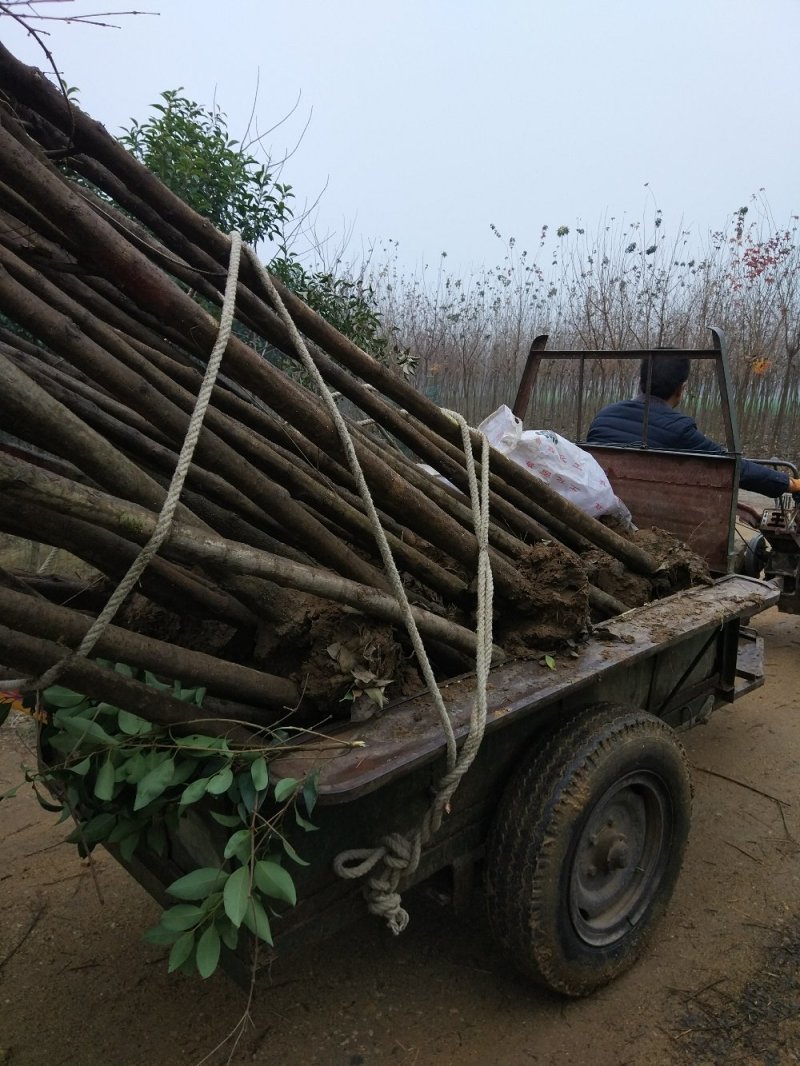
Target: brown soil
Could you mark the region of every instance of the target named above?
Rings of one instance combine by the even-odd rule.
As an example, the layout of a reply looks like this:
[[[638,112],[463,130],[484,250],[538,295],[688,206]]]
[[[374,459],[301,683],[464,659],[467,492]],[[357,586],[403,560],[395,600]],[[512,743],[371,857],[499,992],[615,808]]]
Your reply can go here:
[[[695,806],[689,852],[669,913],[643,958],[630,972],[589,999],[570,1002],[536,990],[514,975],[491,941],[478,892],[466,917],[456,917],[432,890],[421,888],[407,898],[412,921],[406,933],[394,939],[370,919],[285,961],[256,993],[250,1026],[231,1061],[269,1066],[560,1066],[571,1062],[602,1066],[779,1066],[800,1062],[800,739],[795,708],[800,672],[798,620],[771,611],[757,621],[767,643],[768,684],[683,737],[694,770]],[[23,789],[16,799],[0,803],[3,860],[0,877],[0,1062],[12,1066],[169,1066],[199,1063],[234,1026],[245,1008],[245,995],[222,974],[206,982],[166,973],[163,952],[141,943],[140,932],[155,921],[159,908],[109,857],[98,852],[95,871],[104,902],[100,904],[90,872],[61,840],[65,834]],[[0,732],[0,792],[19,780],[24,737],[6,726]],[[218,1052],[205,1061],[225,1062]]]
[[[658,560],[663,567],[651,580],[626,570],[622,564],[598,548],[581,555],[590,582],[616,598],[628,607],[640,606],[646,602],[710,580],[707,565],[686,544],[667,531],[653,527],[638,530],[629,538]]]
[[[588,583],[584,568],[572,553],[556,544],[542,542],[528,546],[515,562],[520,580],[521,607],[519,613],[507,607],[496,613],[495,639],[510,655],[524,655],[531,649],[550,649],[567,640],[577,638],[585,629],[588,622]]]

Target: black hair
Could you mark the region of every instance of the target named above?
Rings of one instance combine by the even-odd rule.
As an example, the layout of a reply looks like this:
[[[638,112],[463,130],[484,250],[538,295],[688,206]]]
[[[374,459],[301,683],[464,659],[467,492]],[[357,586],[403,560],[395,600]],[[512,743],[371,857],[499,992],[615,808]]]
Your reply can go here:
[[[668,355],[659,353],[652,356],[652,372],[649,391],[651,395],[667,401],[688,379],[690,367],[690,360],[688,356],[673,354]],[[640,388],[643,393],[647,393],[648,367],[649,358],[645,356],[640,363]]]

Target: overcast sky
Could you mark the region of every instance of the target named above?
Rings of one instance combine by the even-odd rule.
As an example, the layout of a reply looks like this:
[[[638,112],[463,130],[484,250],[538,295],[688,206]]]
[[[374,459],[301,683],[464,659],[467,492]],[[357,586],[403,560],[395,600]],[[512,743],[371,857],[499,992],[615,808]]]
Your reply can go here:
[[[800,209],[797,103],[800,0],[408,0],[391,4],[375,0],[136,0],[135,4],[73,0],[74,12],[133,6],[161,13],[116,19],[120,30],[51,24],[50,46],[68,82],[80,88],[80,104],[115,133],[132,116],[142,119],[162,89],[182,87],[201,104],[218,100],[235,134],[244,131],[257,87],[258,125],[266,130],[301,101],[293,118],[269,136],[269,145],[277,156],[310,124],[283,174],[302,198],[313,198],[325,187],[318,213],[318,232],[352,230],[351,255],[378,238],[398,240],[405,262],[430,261],[446,250],[455,270],[500,259],[490,223],[532,249],[543,224],[596,227],[604,215],[639,217],[659,206],[669,226],[683,222],[699,231],[715,228],[762,186],[779,223]],[[1,19],[4,43],[24,61],[44,67],[42,52],[8,19]],[[51,14],[57,5],[38,5]]]

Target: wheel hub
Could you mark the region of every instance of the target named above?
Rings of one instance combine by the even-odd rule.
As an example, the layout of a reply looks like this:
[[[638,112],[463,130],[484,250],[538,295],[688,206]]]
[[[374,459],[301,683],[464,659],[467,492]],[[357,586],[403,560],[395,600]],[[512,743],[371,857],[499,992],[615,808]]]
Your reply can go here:
[[[654,894],[664,870],[670,816],[667,796],[659,778],[649,773],[632,773],[611,787],[590,812],[576,849],[570,873],[569,895],[570,913],[575,930],[585,942],[595,945],[609,945],[624,936],[635,926]]]

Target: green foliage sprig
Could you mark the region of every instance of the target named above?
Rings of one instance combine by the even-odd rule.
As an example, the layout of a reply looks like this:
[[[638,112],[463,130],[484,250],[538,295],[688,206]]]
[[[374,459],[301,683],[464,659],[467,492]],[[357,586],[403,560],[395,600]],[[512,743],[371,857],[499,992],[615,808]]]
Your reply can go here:
[[[77,824],[67,837],[85,857],[101,842],[116,850],[125,863],[148,851],[163,857],[189,809],[196,806],[202,819],[227,831],[217,865],[193,869],[165,889],[175,902],[143,937],[151,944],[170,947],[168,971],[197,972],[205,979],[216,971],[223,945],[233,952],[239,945],[242,927],[271,946],[273,942],[270,916],[297,902],[295,883],[284,862],[307,865],[283,833],[283,822],[289,814],[305,832],[317,829],[309,820],[317,799],[316,777],[271,779],[269,764],[289,738],[287,732],[273,731],[262,748],[233,751],[225,738],[202,734],[176,735],[128,711],[55,684],[40,697],[50,719],[42,732],[42,749],[59,757],[46,767],[26,773],[43,808],[60,814],[60,823],[72,816]],[[189,703],[201,706],[205,690],[162,681],[144,670],[138,678]],[[128,677],[135,674],[126,664],[105,663]],[[0,798],[15,794],[19,785]]]
[[[277,181],[268,163],[262,163],[229,134],[226,115],[217,108],[209,109],[182,95],[180,89],[163,91],[160,103],[152,104],[155,114],[143,122],[133,120],[119,139],[123,146],[157,175],[177,195],[225,233],[237,228],[246,242],[255,244],[264,239],[282,241],[284,225],[293,217],[290,204],[293,194],[291,186]]]
[[[119,142],[190,206],[224,232],[237,228],[248,243],[256,245],[263,240],[274,241],[279,251],[269,268],[292,290],[352,341],[381,361],[409,374],[414,370],[410,352],[395,345],[381,323],[371,287],[333,270],[306,268],[291,248],[287,228],[294,220],[292,185],[280,182],[270,162],[261,162],[242,144],[230,136],[225,114],[217,108],[209,109],[182,95],[182,88],[161,93],[161,102],[153,105],[154,114],[143,122],[132,120]]]

